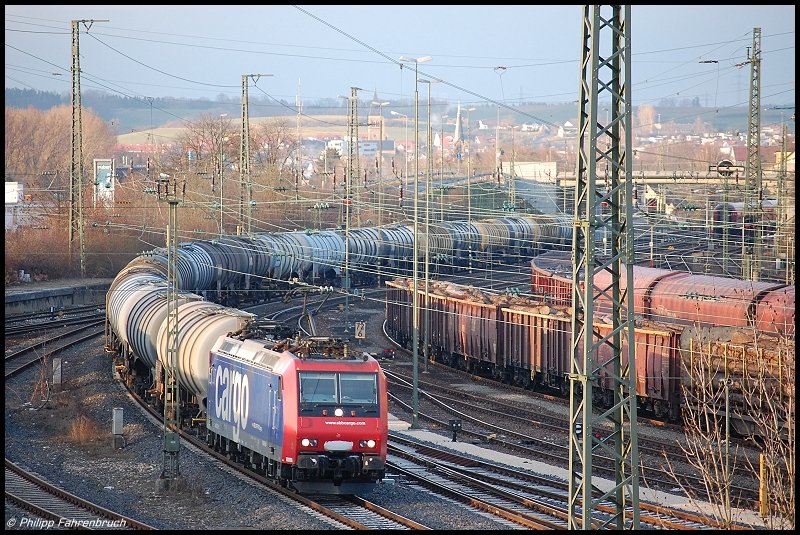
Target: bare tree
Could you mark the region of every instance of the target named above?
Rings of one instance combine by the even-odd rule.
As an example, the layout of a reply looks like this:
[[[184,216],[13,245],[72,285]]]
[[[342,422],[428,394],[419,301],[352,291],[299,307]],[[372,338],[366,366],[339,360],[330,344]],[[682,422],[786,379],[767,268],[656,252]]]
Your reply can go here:
[[[277,117],[261,123],[256,130],[255,139],[257,150],[253,155],[255,162],[263,166],[272,167],[277,170],[279,178],[286,172],[287,162],[296,149],[297,140],[295,128],[286,117]]]
[[[647,104],[642,104],[637,107],[636,116],[636,126],[639,130],[639,135],[648,134],[652,132],[657,121],[657,114],[654,106]]]
[[[6,232],[6,279],[18,269],[52,275],[69,276],[75,274],[74,266],[69,264],[67,237],[68,190],[70,178],[69,173],[71,158],[71,107],[59,106],[46,111],[6,108],[5,156],[6,176],[24,184],[24,193],[30,196],[23,206],[28,221],[34,218],[37,222],[33,228]],[[112,157],[116,136],[108,125],[89,109],[85,109],[82,115],[84,174],[84,199],[92,199],[92,159]],[[87,250],[91,250],[91,231],[87,236]],[[99,275],[89,267],[88,274],[95,276]]]
[[[789,344],[767,336],[735,329],[687,327],[682,337],[683,399],[683,419],[686,441],[681,447],[689,464],[695,468],[705,484],[705,496],[695,496],[685,489],[668,458],[669,473],[693,501],[701,500],[712,505],[711,517],[729,527],[738,522],[731,502],[733,481],[761,481],[769,490],[769,513],[763,519],[764,525],[774,528],[794,526],[794,451],[793,428],[789,432],[791,439],[786,441],[786,422],[793,422],[794,364],[794,351]],[[730,432],[746,436],[762,449],[766,474],[760,474],[757,462],[738,448],[730,445]]]
[[[761,484],[761,508],[766,527],[773,529],[795,529],[795,461],[796,457],[794,429],[795,407],[795,349],[793,341],[785,338],[762,337],[756,348],[737,347],[741,361],[757,363],[755,367],[741,383],[746,412],[752,416],[753,434],[748,438],[761,448],[762,453],[758,463],[749,463],[748,467]]]

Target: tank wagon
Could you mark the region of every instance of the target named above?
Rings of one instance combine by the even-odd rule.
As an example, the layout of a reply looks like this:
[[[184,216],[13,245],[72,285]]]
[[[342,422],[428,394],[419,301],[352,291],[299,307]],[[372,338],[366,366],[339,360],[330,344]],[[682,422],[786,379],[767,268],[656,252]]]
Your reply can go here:
[[[452,284],[434,283],[429,290],[429,355],[437,361],[453,367],[525,388],[568,393],[572,345],[571,306],[546,302],[543,298],[501,294]],[[638,318],[634,329],[636,368],[636,392],[639,411],[669,421],[679,421],[687,400],[683,398],[684,386],[692,388],[692,379],[687,371],[696,362],[702,362],[716,385],[728,377],[734,385],[731,404],[737,416],[733,429],[744,435],[757,430],[747,410],[750,405],[742,388],[751,376],[765,375],[770,390],[783,400],[793,399],[793,387],[783,379],[794,375],[794,345],[782,337],[764,334],[754,337],[752,332],[740,327],[720,326],[692,326]],[[412,313],[414,294],[421,310],[426,302],[424,289],[420,284],[415,293],[409,279],[399,278],[387,282],[386,331],[406,348],[412,346]],[[600,345],[594,358],[600,366],[592,385],[593,401],[597,406],[609,407],[613,400],[612,383],[604,366],[613,356],[610,347]],[[597,314],[594,323],[596,342],[612,331],[610,318]],[[627,340],[622,351],[623,366],[627,365]],[[724,415],[724,406],[713,409],[719,416]]]
[[[398,225],[356,228],[348,230],[326,230],[261,233],[249,237],[237,236],[187,242],[178,245],[177,258],[179,287],[228,307],[280,298],[289,289],[287,281],[297,280],[312,284],[342,286],[343,267],[347,256],[351,287],[375,285],[379,278],[411,275],[413,268],[414,238],[413,225]],[[535,254],[552,249],[564,249],[570,246],[572,222],[568,217],[540,215],[518,216],[468,222],[438,222],[431,224],[427,235],[424,227],[419,228],[419,244],[428,243],[428,256],[442,272],[450,272],[467,266],[471,260],[476,263],[516,263]],[[157,248],[133,259],[123,271],[141,267],[158,272],[165,278],[167,271],[167,249]],[[424,259],[424,246],[418,248],[419,261]]]

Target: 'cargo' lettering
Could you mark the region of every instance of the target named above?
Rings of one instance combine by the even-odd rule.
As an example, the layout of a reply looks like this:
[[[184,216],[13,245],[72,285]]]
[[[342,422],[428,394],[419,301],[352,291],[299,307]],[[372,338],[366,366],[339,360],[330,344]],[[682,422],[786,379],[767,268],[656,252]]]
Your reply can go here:
[[[238,371],[232,370],[220,364],[215,374],[215,413],[216,417],[238,426],[244,431],[247,427],[247,423],[249,415],[249,381],[247,376]]]

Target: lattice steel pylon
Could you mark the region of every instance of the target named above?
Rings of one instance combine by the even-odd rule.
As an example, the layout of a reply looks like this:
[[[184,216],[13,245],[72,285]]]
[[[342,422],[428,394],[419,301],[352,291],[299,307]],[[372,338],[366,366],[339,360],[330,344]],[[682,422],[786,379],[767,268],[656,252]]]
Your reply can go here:
[[[252,186],[250,180],[250,147],[249,104],[248,92],[249,84],[249,77],[254,75],[248,75],[242,75],[242,108],[241,117],[242,123],[240,143],[240,167],[239,165],[240,180],[239,221],[248,236],[251,234],[252,209],[251,201],[252,199]]]
[[[753,45],[752,54],[749,60],[750,66],[749,106],[748,115],[747,148],[747,159],[745,163],[745,182],[744,203],[742,223],[742,248],[743,260],[742,264],[743,278],[755,281],[759,280],[761,264],[761,242],[763,238],[762,226],[763,222],[762,203],[762,182],[760,152],[760,72],[761,50],[761,28],[755,27],[753,31]],[[752,237],[747,234],[748,225],[752,225]]]
[[[570,385],[569,529],[593,529],[598,528],[639,529],[639,491],[636,398],[634,346],[633,293],[627,292],[622,280],[633,281],[632,134],[630,5],[624,6],[584,6],[582,30],[581,82],[579,92],[579,134],[577,152],[573,241],[573,306]],[[605,492],[592,486],[592,455],[595,450],[615,459],[615,484]],[[613,405],[595,417],[592,409],[593,381],[602,374],[613,391]],[[612,325],[594,325],[594,301],[601,297],[612,305]],[[611,114],[605,126],[598,123],[598,106],[601,96],[609,97]],[[610,252],[594,251],[597,232],[610,232]],[[607,164],[610,174],[608,188],[597,189],[597,169],[604,169]],[[594,518],[594,512],[602,502],[612,501],[616,509],[607,516]],[[611,284],[602,288],[595,285],[595,275],[604,270],[611,273]],[[606,436],[594,437],[595,424],[611,423],[611,431],[602,429]],[[601,349],[612,358],[600,361]],[[606,213],[600,211],[603,201],[609,205]],[[604,137],[608,143],[597,143]],[[580,286],[581,274],[585,285]]]
[[[81,277],[85,276],[85,260],[83,214],[83,175],[82,130],[80,76],[79,32],[79,23],[88,21],[78,20],[71,20],[72,37],[71,56],[72,60],[71,73],[71,158],[69,194],[70,198],[69,231],[68,241],[69,243],[70,263],[73,259],[73,246],[77,233],[79,244],[80,266]]]
[[[158,200],[169,203],[169,221],[167,229],[166,242],[168,256],[167,269],[168,292],[167,299],[167,363],[164,367],[163,461],[160,479],[164,480],[167,486],[174,484],[179,476],[180,426],[180,392],[177,378],[179,337],[178,310],[179,304],[178,297],[179,283],[177,263],[177,208],[185,196],[185,180],[179,191],[176,180],[163,173],[157,182]]]
[[[239,224],[249,237],[252,231],[252,208],[253,204],[252,191],[252,182],[250,168],[250,135],[249,112],[249,78],[253,78],[254,84],[256,84],[261,76],[272,76],[272,74],[244,74],[242,77],[242,110],[241,117],[242,123],[240,145],[240,190],[239,213]]]
[[[345,292],[345,332],[349,332],[349,300],[350,290],[349,259],[349,233],[351,221],[352,195],[352,186],[354,178],[358,178],[360,171],[360,165],[358,127],[358,87],[351,87],[351,95],[348,99],[349,109],[347,146],[348,150],[348,164],[345,179],[345,198],[344,202],[345,208],[345,256],[343,270],[343,288]]]
[[[83,178],[84,172],[82,142],[82,114],[80,81],[81,75],[79,45],[79,24],[83,23],[86,27],[88,32],[94,22],[108,22],[108,19],[71,20],[71,152],[69,198],[70,205],[68,243],[71,263],[73,259],[73,244],[77,233],[79,243],[80,271],[82,277],[86,276],[86,262],[84,232],[83,203]]]

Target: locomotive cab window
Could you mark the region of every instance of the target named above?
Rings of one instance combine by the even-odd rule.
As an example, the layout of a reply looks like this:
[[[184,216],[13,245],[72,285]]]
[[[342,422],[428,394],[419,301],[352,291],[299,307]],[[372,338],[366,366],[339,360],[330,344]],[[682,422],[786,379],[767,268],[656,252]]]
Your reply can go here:
[[[373,373],[336,373],[314,372],[299,372],[300,395],[300,404],[331,404],[329,403],[352,405],[377,405],[377,375]]]
[[[346,404],[377,404],[377,386],[376,375],[372,373],[343,373],[339,375],[340,383],[341,403]]]
[[[336,373],[305,372],[299,373],[300,393],[300,403],[335,403],[337,399],[336,384]]]

